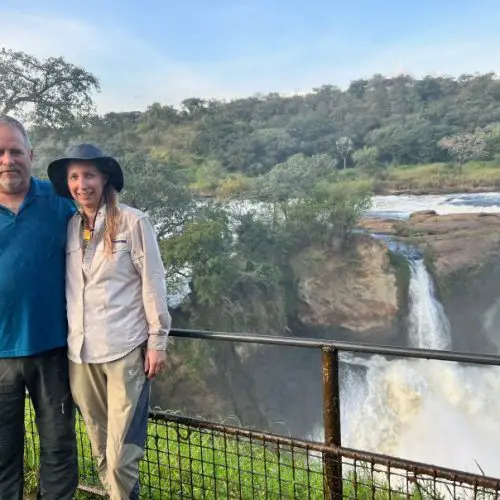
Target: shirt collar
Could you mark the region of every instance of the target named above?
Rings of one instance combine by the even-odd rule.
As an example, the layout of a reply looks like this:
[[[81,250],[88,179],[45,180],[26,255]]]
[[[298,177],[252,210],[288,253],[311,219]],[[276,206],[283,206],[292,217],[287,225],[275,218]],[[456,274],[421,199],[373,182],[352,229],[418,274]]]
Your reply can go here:
[[[30,186],[28,191],[25,197],[25,201],[30,201],[40,196],[40,189],[37,180],[31,176],[30,181]]]
[[[30,186],[19,209],[19,214],[22,209],[34,201],[36,198],[43,197],[43,193],[42,193],[40,188],[39,183],[34,177],[30,177]]]
[[[104,220],[105,220],[106,214],[106,207],[105,203],[103,203],[97,213],[94,226],[94,230],[97,231],[98,227],[98,226],[102,225]],[[78,213],[83,221],[85,216],[83,211],[81,207],[78,207]]]

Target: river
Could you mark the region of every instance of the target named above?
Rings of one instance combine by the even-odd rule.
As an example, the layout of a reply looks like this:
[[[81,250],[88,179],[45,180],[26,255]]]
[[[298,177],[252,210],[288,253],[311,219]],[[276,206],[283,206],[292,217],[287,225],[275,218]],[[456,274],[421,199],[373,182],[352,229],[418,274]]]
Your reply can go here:
[[[500,192],[495,192],[491,193],[458,194],[446,195],[412,195],[374,196],[372,206],[366,215],[372,217],[401,219],[407,217],[413,212],[424,210],[433,210],[440,215],[448,214],[471,213],[500,213]]]

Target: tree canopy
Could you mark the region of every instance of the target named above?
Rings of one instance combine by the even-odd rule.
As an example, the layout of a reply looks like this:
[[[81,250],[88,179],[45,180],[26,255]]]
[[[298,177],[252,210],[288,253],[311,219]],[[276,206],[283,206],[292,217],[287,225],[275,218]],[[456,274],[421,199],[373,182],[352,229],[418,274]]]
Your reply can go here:
[[[262,175],[299,153],[305,156],[327,155],[338,169],[353,168],[358,163],[366,165],[401,165],[452,161],[456,156],[450,148],[442,148],[442,139],[467,134],[487,133],[500,125],[500,80],[493,73],[480,75],[464,75],[460,77],[428,77],[416,79],[404,74],[390,79],[377,74],[370,79],[354,81],[344,90],[332,85],[322,86],[305,95],[285,96],[271,94],[227,101],[186,98],[180,108],[154,103],[145,112],[111,113],[95,118],[89,126],[79,131],[79,137],[95,140],[107,150],[119,155],[132,150],[141,150],[192,170],[193,182],[207,189],[227,174],[242,174],[247,177]],[[52,135],[52,142],[60,142],[61,131]],[[499,153],[498,148],[489,148],[490,158]],[[204,168],[203,176],[195,175],[198,168]],[[88,86],[93,86],[92,80],[86,80]],[[205,184],[207,174],[212,179]]]
[[[82,68],[66,62],[62,57],[51,57],[45,60],[40,60],[23,52],[4,49],[0,50],[0,114],[15,114],[32,123],[40,126],[63,127],[79,122],[85,122],[94,112],[92,93],[99,90],[99,83],[96,77]]]

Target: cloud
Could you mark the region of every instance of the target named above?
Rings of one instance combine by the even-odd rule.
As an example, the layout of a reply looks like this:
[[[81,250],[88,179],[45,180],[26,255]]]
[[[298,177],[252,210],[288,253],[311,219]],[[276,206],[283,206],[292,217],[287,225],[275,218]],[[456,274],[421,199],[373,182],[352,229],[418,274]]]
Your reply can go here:
[[[193,68],[183,63],[171,60],[141,39],[117,29],[100,29],[77,19],[59,18],[37,15],[23,16],[23,24],[5,22],[0,35],[0,46],[23,51],[41,58],[52,56],[63,56],[69,62],[82,66],[96,75],[101,81],[102,92],[95,97],[100,112],[143,109],[154,101],[177,103],[193,94],[212,94],[222,97],[228,90],[218,88],[209,76],[200,74]],[[0,8],[0,17],[5,19],[15,15],[11,11],[3,12]]]
[[[377,47],[359,43],[359,39],[353,40],[318,35],[316,39],[303,43],[300,39],[286,47],[223,60],[189,62],[177,59],[135,35],[120,29],[100,28],[78,19],[43,15],[23,15],[23,23],[13,23],[8,20],[18,18],[19,14],[0,8],[0,16],[4,21],[0,37],[0,46],[21,50],[40,57],[63,55],[68,61],[82,66],[96,75],[101,81],[102,92],[95,97],[99,112],[141,110],[153,102],[179,104],[183,99],[194,96],[206,98],[231,98],[269,92],[295,93],[305,91],[324,84],[348,85],[350,81],[378,73],[393,75],[403,72],[419,76],[427,74],[441,74],[458,75],[464,73],[500,71],[500,37],[468,39],[461,36],[458,43],[453,37],[440,39],[403,40],[396,46]]]

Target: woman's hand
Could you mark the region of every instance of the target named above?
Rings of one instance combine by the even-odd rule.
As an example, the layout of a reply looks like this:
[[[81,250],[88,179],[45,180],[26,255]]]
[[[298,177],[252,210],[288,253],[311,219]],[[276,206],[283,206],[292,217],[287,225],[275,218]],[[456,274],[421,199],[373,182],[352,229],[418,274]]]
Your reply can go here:
[[[146,375],[149,379],[152,379],[158,375],[163,369],[165,365],[166,357],[166,352],[157,350],[147,349],[145,357],[145,365],[144,367]]]

